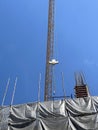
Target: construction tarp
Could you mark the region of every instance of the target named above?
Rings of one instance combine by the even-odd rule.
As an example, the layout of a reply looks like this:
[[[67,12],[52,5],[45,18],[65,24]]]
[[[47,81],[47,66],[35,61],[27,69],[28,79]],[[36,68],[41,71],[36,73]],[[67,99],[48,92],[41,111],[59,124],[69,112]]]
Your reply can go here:
[[[98,130],[98,97],[88,97],[86,98],[78,98],[70,99],[56,100],[44,102],[40,102],[32,103],[17,105],[12,106],[0,107],[0,130]]]

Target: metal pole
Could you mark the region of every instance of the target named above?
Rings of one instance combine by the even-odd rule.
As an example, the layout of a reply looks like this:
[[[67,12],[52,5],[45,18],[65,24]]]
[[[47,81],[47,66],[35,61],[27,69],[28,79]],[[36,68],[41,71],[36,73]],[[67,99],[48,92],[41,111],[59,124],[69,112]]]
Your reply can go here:
[[[14,87],[13,93],[12,96],[11,105],[12,107],[14,99],[16,88],[18,78],[16,76]]]
[[[2,107],[4,104],[7,93],[10,81],[10,78],[8,78],[8,80],[4,94],[2,102]]]
[[[39,78],[38,91],[38,102],[40,102],[40,94],[41,82],[41,74],[40,72]]]
[[[62,78],[62,88],[63,90],[64,96],[65,98],[65,93],[64,82],[64,76],[63,72],[61,72]]]

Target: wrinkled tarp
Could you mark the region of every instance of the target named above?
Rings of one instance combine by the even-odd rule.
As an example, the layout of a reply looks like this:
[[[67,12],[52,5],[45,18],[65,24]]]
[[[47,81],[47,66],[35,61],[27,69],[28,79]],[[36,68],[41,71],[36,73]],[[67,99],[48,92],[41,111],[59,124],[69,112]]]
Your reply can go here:
[[[85,98],[82,98],[68,99],[52,101],[42,102],[35,103],[31,103],[19,105],[10,106],[4,107],[0,107],[0,130],[98,130],[98,97],[89,97]]]

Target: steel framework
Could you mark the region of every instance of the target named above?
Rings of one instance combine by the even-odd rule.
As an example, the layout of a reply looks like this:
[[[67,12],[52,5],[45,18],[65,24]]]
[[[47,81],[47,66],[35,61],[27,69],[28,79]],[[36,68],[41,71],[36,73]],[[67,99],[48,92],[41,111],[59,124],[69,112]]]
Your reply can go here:
[[[75,97],[78,98],[88,97],[89,95],[88,87],[87,86],[85,82],[84,84],[84,77],[82,73],[76,73],[75,76],[76,83],[75,90]]]

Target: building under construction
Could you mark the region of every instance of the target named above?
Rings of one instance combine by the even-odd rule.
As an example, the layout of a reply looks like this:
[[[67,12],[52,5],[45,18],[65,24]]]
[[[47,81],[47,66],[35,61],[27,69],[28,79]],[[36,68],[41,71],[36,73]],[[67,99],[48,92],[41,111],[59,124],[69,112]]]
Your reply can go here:
[[[55,4],[55,0],[49,0],[49,4],[48,25],[48,31],[47,44],[46,65],[45,81],[44,94],[44,102],[40,102],[40,101],[32,103],[28,103],[19,105],[13,105],[13,101],[17,82],[17,78],[16,77],[15,84],[12,100],[11,105],[12,106],[3,106],[8,87],[10,78],[8,81],[7,87],[4,96],[3,100],[2,105],[0,108],[0,130],[98,130],[98,97],[91,97],[86,83],[84,77],[82,73],[76,73],[75,76],[75,80],[76,82],[74,90],[75,90],[75,94],[73,98],[72,97],[68,98],[66,97],[64,86],[62,85],[64,93],[64,95],[59,97],[59,100],[53,100],[57,97],[55,96],[55,92],[54,75],[55,77],[54,71],[55,65],[59,64],[59,62],[54,56],[54,24]],[[40,82],[39,84],[39,99],[40,97]],[[62,74],[62,81],[64,81],[63,72]]]
[[[0,130],[98,130],[98,97],[85,97],[87,98],[82,98],[68,99],[53,101],[48,101],[40,103],[41,102],[36,103],[32,103],[19,105],[6,107],[1,107],[0,110]]]

